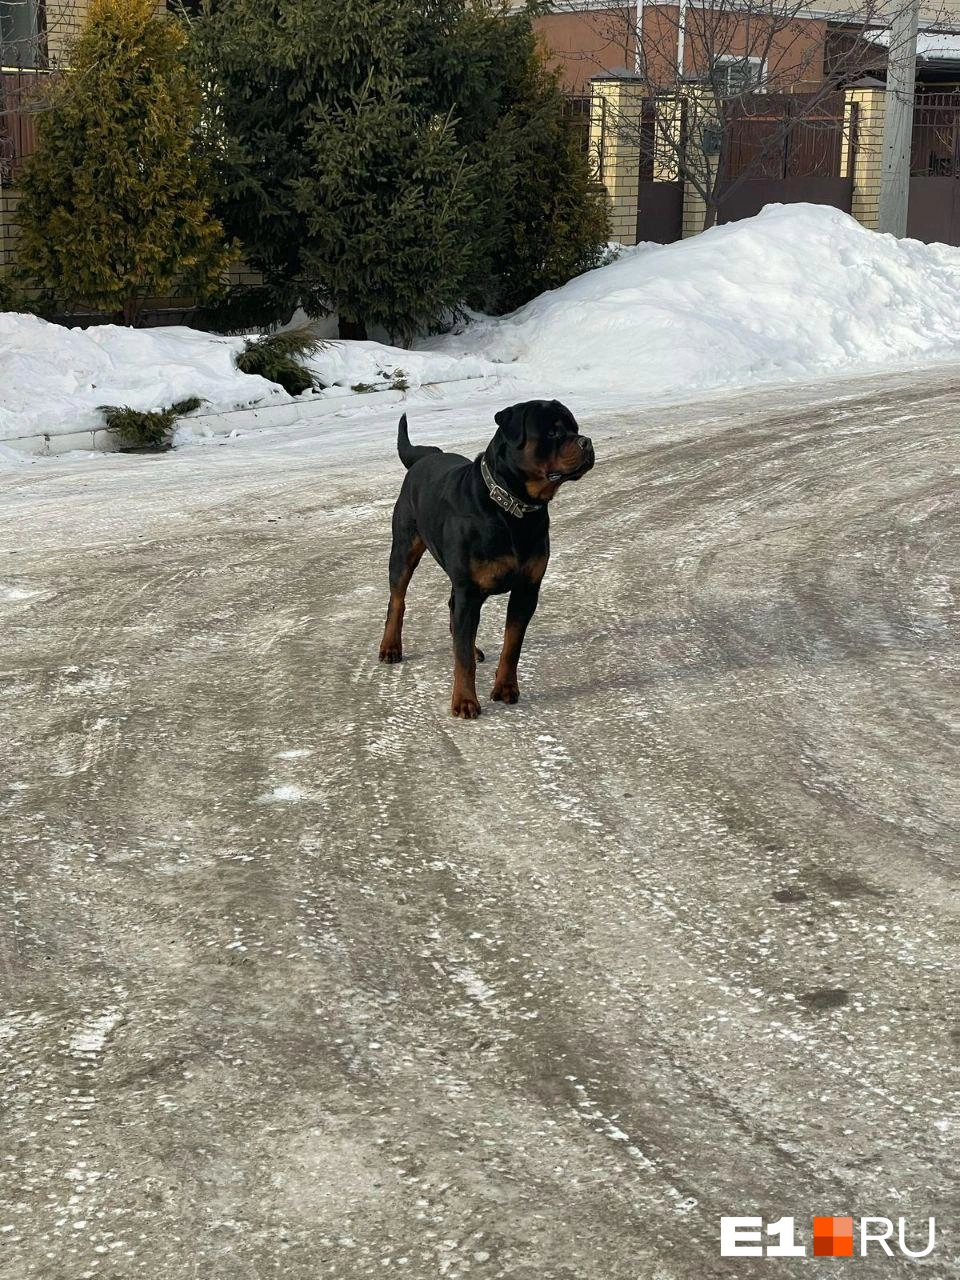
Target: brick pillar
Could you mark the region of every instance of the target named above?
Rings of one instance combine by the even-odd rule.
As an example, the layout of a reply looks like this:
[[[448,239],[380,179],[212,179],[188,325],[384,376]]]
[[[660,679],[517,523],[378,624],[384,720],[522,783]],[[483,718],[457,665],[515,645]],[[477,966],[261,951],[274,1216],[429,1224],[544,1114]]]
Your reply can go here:
[[[719,149],[723,128],[718,114],[715,95],[708,89],[690,84],[685,91],[687,119],[685,172],[695,175],[699,184],[707,191],[712,191],[719,163]],[[703,231],[707,204],[689,179],[684,186],[682,237],[687,238]]]
[[[853,172],[852,214],[863,226],[874,230],[878,227],[883,135],[885,112],[885,90],[882,85],[872,84],[851,85],[845,92],[844,131],[840,177],[850,177],[850,156],[853,149]],[[849,143],[853,136],[853,148]]]
[[[686,239],[701,233],[704,229],[704,222],[706,214],[706,204],[693,184],[688,180],[684,185],[682,219],[682,238]],[[713,177],[702,174],[701,179],[708,185],[713,181]],[[705,160],[703,164],[715,167],[716,161],[709,161]]]
[[[648,92],[645,82],[638,77],[624,73],[619,76],[597,77],[591,80],[592,95],[590,144],[591,152],[599,157],[599,177],[608,194],[612,238],[626,245],[635,244],[638,213],[640,158],[640,139],[642,104]]]

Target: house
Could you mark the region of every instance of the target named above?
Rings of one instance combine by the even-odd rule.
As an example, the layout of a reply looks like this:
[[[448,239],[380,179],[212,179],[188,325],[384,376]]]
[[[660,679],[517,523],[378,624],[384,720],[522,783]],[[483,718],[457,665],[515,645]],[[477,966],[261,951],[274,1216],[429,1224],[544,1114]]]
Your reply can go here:
[[[68,66],[70,47],[81,28],[89,7],[89,0],[0,0],[0,172],[0,186],[9,184],[14,177],[22,159],[32,149],[34,137],[33,118],[29,109],[29,99],[44,76]],[[158,9],[166,9],[166,3],[158,0]]]
[[[891,6],[876,0],[757,0],[681,0],[671,3],[641,0],[616,5],[609,0],[553,0],[535,23],[553,64],[560,70],[563,83],[570,95],[588,94],[591,78],[626,69],[644,75],[654,87],[681,79],[695,81],[711,74],[782,91],[805,92],[829,79],[847,80],[884,73]],[[960,0],[947,0],[943,5],[921,7],[921,32],[918,44],[918,81],[921,85],[960,86]]]
[[[22,160],[33,148],[35,136],[34,117],[29,109],[29,99],[34,94],[41,79],[66,63],[70,43],[79,31],[87,6],[87,0],[0,0],[0,270],[8,268],[14,260],[15,248],[17,196],[14,183]]]
[[[70,43],[79,31],[88,7],[88,0],[0,0],[0,60],[4,71],[49,70],[65,65]]]
[[[748,216],[769,202],[803,200],[837,205],[870,227],[877,226],[891,6],[878,0],[728,0],[627,0],[553,0],[536,25],[578,113],[590,116],[591,157],[611,199],[615,234],[630,244],[635,239],[671,240],[701,230],[705,224]],[[960,245],[960,0],[949,0],[935,11],[921,7],[917,57],[908,236]]]

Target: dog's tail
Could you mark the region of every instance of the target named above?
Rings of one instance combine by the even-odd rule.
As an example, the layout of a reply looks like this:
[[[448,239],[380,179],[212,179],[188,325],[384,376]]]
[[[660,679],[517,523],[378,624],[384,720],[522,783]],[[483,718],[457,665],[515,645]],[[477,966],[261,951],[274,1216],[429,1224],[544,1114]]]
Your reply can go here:
[[[441,452],[436,446],[413,446],[409,439],[406,413],[400,419],[398,431],[398,454],[403,465],[408,469],[416,462],[429,454]]]

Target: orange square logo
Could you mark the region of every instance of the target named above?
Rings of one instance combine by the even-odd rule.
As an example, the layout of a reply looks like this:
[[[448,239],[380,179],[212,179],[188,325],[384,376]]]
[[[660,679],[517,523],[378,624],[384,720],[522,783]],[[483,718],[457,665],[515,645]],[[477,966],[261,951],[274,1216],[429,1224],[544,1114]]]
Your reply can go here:
[[[819,1257],[853,1257],[853,1217],[813,1217],[813,1255]]]

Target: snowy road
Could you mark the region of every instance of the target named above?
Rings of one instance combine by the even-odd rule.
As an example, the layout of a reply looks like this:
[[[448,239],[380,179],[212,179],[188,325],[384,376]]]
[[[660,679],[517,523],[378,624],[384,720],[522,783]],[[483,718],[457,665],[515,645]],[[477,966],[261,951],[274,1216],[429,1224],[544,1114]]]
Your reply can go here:
[[[580,418],[597,444],[597,470],[557,502],[552,563],[521,667],[520,706],[488,705],[476,724],[450,719],[445,579],[425,561],[408,597],[405,664],[378,667],[390,509],[402,472],[379,436],[359,430],[356,462],[292,434],[152,458],[44,463],[0,474],[0,740],[2,744],[0,1278],[186,1280],[391,1276],[536,1280],[655,1280],[841,1274],[839,1262],[720,1260],[720,1214],[793,1215],[809,1255],[811,1214],[906,1216],[915,1250],[936,1215],[938,1248],[922,1263],[868,1255],[857,1276],[956,1275],[960,1264],[960,1015],[958,1009],[960,370],[818,389],[714,400],[701,407]],[[487,605],[479,640],[492,657],[503,605]],[[485,426],[448,440],[479,449]]]

